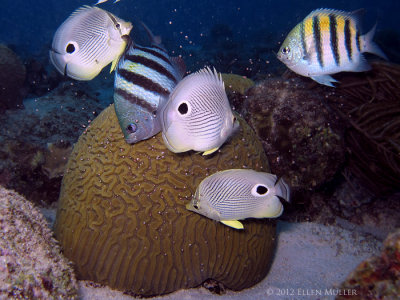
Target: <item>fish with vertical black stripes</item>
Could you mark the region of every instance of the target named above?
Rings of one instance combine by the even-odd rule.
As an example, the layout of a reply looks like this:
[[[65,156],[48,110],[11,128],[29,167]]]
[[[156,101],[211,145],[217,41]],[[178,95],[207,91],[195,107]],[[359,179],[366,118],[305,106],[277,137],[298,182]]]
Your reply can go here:
[[[371,68],[362,53],[366,52],[374,54],[387,60],[386,56],[380,48],[373,42],[373,38],[376,28],[376,24],[367,34],[361,35],[360,20],[363,9],[357,10],[352,12],[348,12],[331,9],[318,9],[313,11],[301,22],[295,26],[285,39],[277,55],[278,59],[284,63],[287,67],[298,74],[308,77],[324,85],[334,87],[333,83],[337,81],[329,75],[344,71],[357,72],[367,71]]]
[[[169,150],[175,153],[185,152],[191,150],[202,152],[204,156],[217,151],[234,132],[239,128],[239,124],[231,109],[225,90],[222,78],[216,71],[207,67],[185,77],[176,87],[170,95],[168,100],[161,112],[162,136],[165,144]]]
[[[139,46],[129,39],[129,45],[119,61],[115,74],[114,89],[114,102],[116,114],[124,136],[127,143],[133,144],[151,137],[160,132],[162,127],[159,115],[160,110],[165,104],[169,95],[177,84],[182,78],[185,72],[185,67],[182,59],[178,57],[170,57],[162,45],[159,37],[152,34],[146,25],[142,24],[152,41],[152,45],[148,47]]]

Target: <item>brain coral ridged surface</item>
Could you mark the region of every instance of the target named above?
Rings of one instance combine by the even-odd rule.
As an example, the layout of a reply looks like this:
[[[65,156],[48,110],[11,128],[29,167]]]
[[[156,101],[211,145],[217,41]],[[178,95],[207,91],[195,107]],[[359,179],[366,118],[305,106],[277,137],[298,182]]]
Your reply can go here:
[[[70,157],[63,180],[55,228],[56,235],[64,249],[64,254],[74,262],[79,278],[88,279],[136,294],[148,296],[172,292],[179,289],[197,286],[207,279],[215,279],[231,289],[238,290],[251,286],[263,279],[268,272],[275,245],[275,222],[270,220],[244,220],[245,231],[236,230],[192,212],[187,211],[185,207],[201,180],[219,170],[234,168],[252,168],[256,170],[269,171],[267,160],[260,143],[248,125],[241,120],[241,130],[214,155],[205,157],[193,152],[178,154],[171,153],[164,145],[160,135],[132,146],[125,142],[115,114],[114,107],[110,106],[95,119],[86,133],[82,134]]]

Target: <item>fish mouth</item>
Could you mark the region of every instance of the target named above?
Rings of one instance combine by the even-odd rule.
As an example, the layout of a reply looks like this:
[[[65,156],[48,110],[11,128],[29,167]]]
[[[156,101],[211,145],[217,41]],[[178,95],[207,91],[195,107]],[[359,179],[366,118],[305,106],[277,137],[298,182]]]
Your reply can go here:
[[[125,137],[126,142],[129,144],[133,144],[137,142],[138,142],[138,137],[136,136],[129,135]]]
[[[67,75],[66,72],[67,64],[68,63],[64,61],[63,56],[62,54],[53,48],[52,47],[49,51],[50,55],[50,60],[53,65],[57,70],[57,71],[65,76]]]
[[[167,136],[164,132],[163,130],[162,135],[162,137],[166,146],[170,151],[174,153],[178,153],[179,151],[172,146],[168,140]]]
[[[270,217],[274,218],[277,218],[281,216],[283,212],[284,208],[284,207],[281,203],[281,205],[280,209],[278,213]]]

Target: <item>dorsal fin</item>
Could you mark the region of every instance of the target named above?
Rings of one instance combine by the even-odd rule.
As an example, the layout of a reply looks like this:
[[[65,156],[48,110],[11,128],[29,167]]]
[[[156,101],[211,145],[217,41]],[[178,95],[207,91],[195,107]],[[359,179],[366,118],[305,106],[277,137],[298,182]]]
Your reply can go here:
[[[186,72],[186,66],[184,61],[182,57],[178,56],[176,57],[170,57],[170,60],[173,65],[176,69],[177,70],[180,77],[181,80],[184,76]]]
[[[142,25],[146,32],[150,40],[151,44],[151,45],[156,46],[162,48],[166,51],[163,45],[162,44],[162,40],[160,36],[155,36],[152,32],[147,26],[144,22],[140,21],[139,21],[141,25]]]
[[[328,15],[332,14],[341,16],[345,18],[346,19],[351,19],[357,27],[361,27],[361,20],[363,15],[365,11],[366,10],[362,8],[351,12],[348,12],[340,10],[323,8],[319,8],[321,9],[316,9],[311,12],[306,18],[311,18],[317,15]]]

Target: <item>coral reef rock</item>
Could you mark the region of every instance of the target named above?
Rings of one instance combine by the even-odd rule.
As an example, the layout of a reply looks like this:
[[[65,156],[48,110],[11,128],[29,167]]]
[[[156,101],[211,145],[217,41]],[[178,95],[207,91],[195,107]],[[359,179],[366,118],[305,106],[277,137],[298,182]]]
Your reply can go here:
[[[343,296],[336,297],[338,300],[343,299],[398,299],[400,292],[400,229],[399,229],[388,236],[384,243],[384,247],[381,256],[373,257],[363,262],[353,271],[342,285],[341,289],[351,290],[354,291],[353,295]]]
[[[18,194],[0,187],[0,299],[72,299],[77,298],[77,286],[74,273],[68,262],[61,254],[60,248],[54,239],[45,219],[41,213],[28,201]]]
[[[294,189],[312,189],[330,180],[340,168],[344,161],[343,129],[340,125],[336,116],[326,108],[323,102],[328,92],[325,87],[316,86],[312,89],[306,87],[304,79],[296,78],[286,80],[271,78],[258,83],[247,92],[245,100],[240,110],[241,113],[260,138],[271,166],[272,173],[283,176]]]
[[[190,200],[198,184],[207,176],[220,170],[235,168],[250,168],[260,171],[269,171],[268,162],[262,147],[250,127],[240,117],[241,129],[214,154],[205,157],[194,151],[175,155],[165,147],[160,134],[152,138],[133,145],[126,143],[116,117],[114,107],[110,106],[99,115],[74,146],[63,179],[55,226],[55,232],[64,250],[64,254],[75,263],[77,274],[82,279],[87,279],[137,295],[151,296],[172,292],[179,289],[198,286],[208,279],[214,279],[230,289],[239,290],[249,287],[262,280],[268,272],[275,246],[276,224],[275,220],[251,219],[244,221],[245,231],[237,230],[187,210],[185,206]]]
[[[73,144],[77,141],[80,135],[90,123],[107,105],[101,102],[97,95],[90,92],[87,84],[66,82],[60,85],[45,96],[38,98],[25,99],[23,109],[9,110],[0,115],[0,160],[0,184],[6,188],[14,190],[26,197],[31,202],[39,204],[56,202],[59,196],[62,174]]]
[[[48,143],[47,148],[46,154],[44,156],[44,162],[42,166],[43,172],[51,179],[59,177],[63,175],[68,158],[72,150],[72,146],[68,145]]]
[[[10,49],[6,46],[0,43],[0,107],[0,111],[4,111],[5,109],[14,108],[22,106],[23,94],[22,87],[24,83],[26,75],[26,69],[24,65],[18,56]]]

